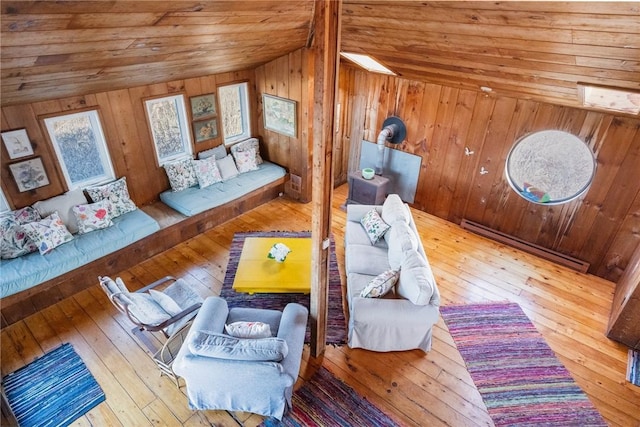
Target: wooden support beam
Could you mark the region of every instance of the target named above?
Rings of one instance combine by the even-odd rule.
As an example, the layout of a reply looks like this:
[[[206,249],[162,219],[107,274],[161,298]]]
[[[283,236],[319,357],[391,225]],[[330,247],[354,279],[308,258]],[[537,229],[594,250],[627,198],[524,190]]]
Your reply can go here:
[[[337,89],[337,74],[340,39],[340,20],[342,1],[317,0],[315,6],[313,43],[309,57],[310,85],[313,95],[309,109],[309,126],[312,130],[310,139],[313,167],[312,178],[312,285],[310,307],[311,329],[311,355],[316,358],[324,353],[326,338],[329,258],[328,253],[331,224],[331,213],[333,186],[333,167],[334,107]]]

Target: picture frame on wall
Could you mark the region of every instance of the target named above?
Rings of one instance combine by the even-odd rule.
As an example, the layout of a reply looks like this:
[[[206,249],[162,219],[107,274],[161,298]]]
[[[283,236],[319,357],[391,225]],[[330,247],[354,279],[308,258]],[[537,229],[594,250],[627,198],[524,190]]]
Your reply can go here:
[[[193,122],[193,133],[196,144],[208,140],[213,139],[218,137],[217,120],[216,118],[209,119]]]
[[[49,185],[49,181],[40,156],[35,158],[15,163],[9,165],[10,170],[18,188],[19,192],[23,192]]]
[[[263,104],[264,126],[266,129],[291,137],[296,137],[297,132],[296,109],[296,101],[267,94],[263,94]]]
[[[217,115],[216,102],[216,98],[214,93],[209,94],[196,96],[190,98],[192,120],[197,120],[215,116]]]
[[[34,154],[33,148],[27,134],[26,129],[19,129],[11,131],[2,132],[1,136],[8,153],[10,159],[16,159],[29,156]]]

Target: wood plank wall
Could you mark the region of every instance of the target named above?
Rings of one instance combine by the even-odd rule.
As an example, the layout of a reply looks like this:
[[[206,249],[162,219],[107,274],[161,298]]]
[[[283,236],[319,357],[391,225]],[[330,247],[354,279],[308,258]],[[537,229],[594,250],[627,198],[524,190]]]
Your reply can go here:
[[[466,218],[528,241],[591,263],[590,273],[616,282],[626,267],[633,252],[640,243],[640,119],[519,99],[370,73],[342,64],[340,75],[340,107],[337,143],[343,152],[335,158],[348,158],[349,162],[337,162],[335,176],[343,179],[349,171],[358,170],[359,148],[361,139],[375,142],[385,119],[393,114],[402,118],[407,127],[407,139],[397,149],[421,156],[422,164],[414,207],[456,223]],[[526,202],[511,190],[504,176],[504,162],[509,149],[518,138],[528,133],[546,129],[558,129],[570,132],[585,140],[596,154],[598,165],[595,179],[587,194],[574,202],[558,206],[541,206]],[[465,148],[474,153],[466,156]]]
[[[10,174],[8,164],[17,160],[10,161],[3,143],[1,149],[2,189],[12,208],[19,208],[60,194],[67,190],[52,147],[41,119],[46,116],[57,115],[88,109],[98,109],[117,178],[126,175],[131,198],[139,205],[145,205],[158,199],[158,194],[170,187],[164,169],[158,167],[144,107],[144,99],[183,92],[189,110],[189,97],[215,92],[218,85],[247,80],[250,84],[251,99],[255,100],[254,70],[236,72],[220,74],[98,93],[75,97],[3,107],[1,111],[1,130],[25,128],[34,148],[34,156],[41,156],[51,184],[25,193],[19,193],[16,185]],[[222,137],[194,144],[194,153],[222,144]],[[253,135],[257,133],[258,122],[252,120]],[[257,103],[252,101],[253,116],[257,114]]]

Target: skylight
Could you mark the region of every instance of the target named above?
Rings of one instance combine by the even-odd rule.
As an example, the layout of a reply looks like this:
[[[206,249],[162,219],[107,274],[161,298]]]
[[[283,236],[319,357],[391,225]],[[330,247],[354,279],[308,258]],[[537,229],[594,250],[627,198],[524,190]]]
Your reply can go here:
[[[368,71],[373,72],[391,75],[395,75],[397,74],[390,70],[380,63],[368,55],[352,53],[341,52],[342,56],[352,61]]]
[[[579,84],[581,99],[584,106],[599,108],[638,115],[640,112],[640,93],[617,88],[602,87],[583,84]]]

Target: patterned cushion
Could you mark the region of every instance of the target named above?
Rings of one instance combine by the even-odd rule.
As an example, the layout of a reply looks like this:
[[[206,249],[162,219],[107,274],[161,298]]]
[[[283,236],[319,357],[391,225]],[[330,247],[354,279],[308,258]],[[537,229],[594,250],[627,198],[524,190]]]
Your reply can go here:
[[[74,234],[78,232],[79,230],[77,222],[72,210],[73,206],[87,203],[86,197],[81,189],[77,189],[55,197],[43,201],[39,201],[33,204],[33,207],[38,211],[41,218],[45,218],[56,211],[70,233]]]
[[[372,244],[376,244],[381,237],[386,233],[390,226],[384,222],[378,213],[375,209],[372,209],[364,215],[360,221],[366,232]]]
[[[231,146],[230,150],[234,157],[238,153],[244,151],[252,150],[256,158],[256,164],[259,165],[263,163],[263,159],[260,155],[259,148],[259,142],[257,138],[250,138],[240,142]]]
[[[245,151],[237,151],[232,154],[235,159],[236,165],[239,173],[243,173],[259,169],[256,159],[255,151],[254,149],[250,149]]]
[[[235,164],[232,155],[228,155],[222,159],[216,161],[219,169],[222,176],[223,181],[228,180],[238,175],[238,171]]]
[[[111,202],[107,199],[90,204],[78,205],[73,207],[73,212],[76,218],[79,230],[79,234],[84,234],[92,231],[109,227],[113,225],[110,212],[114,209]]]
[[[244,321],[238,321],[225,325],[225,331],[231,336],[239,338],[265,338],[273,336],[272,335],[269,323]]]
[[[73,238],[56,212],[50,215],[50,216],[39,221],[23,225],[22,227],[37,246],[41,254],[47,254],[61,244],[71,241]]]
[[[193,166],[197,179],[200,188],[205,188],[215,183],[222,181],[222,177],[218,168],[215,157],[211,156],[203,160],[193,160]]]
[[[193,167],[191,158],[187,158],[175,162],[163,165],[168,178],[173,192],[180,191],[198,184],[198,180],[195,171]]]
[[[96,202],[107,199],[112,203],[111,219],[117,217],[125,213],[133,211],[137,209],[136,205],[130,198],[125,177],[121,178],[108,184],[96,187],[88,188],[86,190],[93,202]]]
[[[288,353],[288,346],[284,339],[274,337],[255,339],[238,338],[216,333],[203,331],[196,331],[192,334],[188,345],[189,350],[194,354],[206,357],[235,360],[258,361],[280,361],[284,359]]]
[[[3,259],[11,259],[36,251],[37,247],[33,241],[28,236],[21,225],[40,220],[41,218],[37,210],[32,207],[28,206],[27,207],[5,213],[0,216],[0,257]]]
[[[364,298],[373,298],[380,297],[388,293],[396,283],[399,277],[400,272],[396,270],[387,270],[374,278],[369,283],[361,292],[360,296]]]

